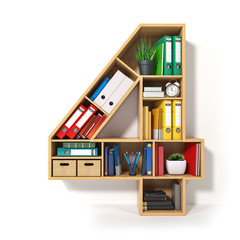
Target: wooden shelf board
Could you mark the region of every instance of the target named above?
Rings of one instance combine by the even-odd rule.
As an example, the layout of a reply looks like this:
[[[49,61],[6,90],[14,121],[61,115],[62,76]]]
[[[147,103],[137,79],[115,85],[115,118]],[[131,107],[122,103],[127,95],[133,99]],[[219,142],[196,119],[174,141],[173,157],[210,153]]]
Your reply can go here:
[[[137,138],[100,138],[102,139],[98,138],[100,139],[95,139],[92,141],[97,142],[141,142],[141,140]]]
[[[170,79],[168,80],[173,79],[178,79],[178,80],[184,77],[181,75],[139,75],[143,77],[143,80],[157,80],[155,81],[159,80]]]
[[[100,159],[103,157],[99,156],[82,156],[84,157],[76,156],[54,156],[50,158],[53,158],[51,159],[58,160],[71,160],[75,159],[73,160],[78,159],[91,159],[89,160],[94,159]]]
[[[110,115],[106,112],[101,108],[94,102],[86,96],[85,95],[85,99],[86,99],[98,109],[102,112],[107,116]]]
[[[142,216],[171,216],[175,215],[177,216],[181,216],[186,215],[182,212],[184,211],[178,210],[145,210],[142,212]]]
[[[143,101],[152,101],[167,100],[181,100],[184,98],[180,97],[160,97],[162,98],[158,97],[160,98],[143,98]]]

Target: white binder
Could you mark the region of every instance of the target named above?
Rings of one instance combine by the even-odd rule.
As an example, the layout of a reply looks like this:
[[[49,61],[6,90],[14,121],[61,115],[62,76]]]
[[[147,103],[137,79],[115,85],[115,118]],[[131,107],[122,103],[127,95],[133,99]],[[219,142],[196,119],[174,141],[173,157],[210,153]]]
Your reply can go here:
[[[126,77],[125,78],[121,83],[115,90],[107,101],[101,108],[109,114],[111,113],[111,112],[116,106],[122,98],[132,85],[134,83],[130,78]]]
[[[113,92],[120,84],[124,79],[127,76],[123,74],[123,73],[118,70],[110,80],[108,83],[99,94],[95,100],[93,101],[100,107],[102,107],[106,102],[112,94]]]

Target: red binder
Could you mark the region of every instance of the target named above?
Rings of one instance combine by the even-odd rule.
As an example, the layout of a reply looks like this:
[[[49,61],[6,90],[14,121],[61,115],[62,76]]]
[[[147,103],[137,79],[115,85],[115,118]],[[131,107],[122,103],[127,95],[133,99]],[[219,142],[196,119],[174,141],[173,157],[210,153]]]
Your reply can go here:
[[[55,135],[61,139],[63,139],[67,132],[77,120],[81,117],[83,113],[86,109],[83,105],[80,105],[69,118],[65,123],[58,131]]]
[[[159,152],[158,143],[155,143],[155,176],[159,176]]]
[[[197,151],[197,143],[188,142],[190,143],[185,143],[185,150],[184,157],[187,162],[187,168],[186,172],[189,174],[196,176],[196,159],[197,155],[196,157]]]
[[[159,176],[163,176],[164,174],[164,148],[163,146],[159,146],[158,148],[159,162]]]
[[[89,119],[97,110],[97,108],[93,105],[91,104],[87,110],[85,110],[85,111],[81,116],[72,126],[68,131],[66,135],[70,138],[73,139],[78,133],[84,125]]]
[[[94,127],[92,129],[87,136],[88,139],[90,139],[101,125],[103,123],[107,116],[104,114]]]

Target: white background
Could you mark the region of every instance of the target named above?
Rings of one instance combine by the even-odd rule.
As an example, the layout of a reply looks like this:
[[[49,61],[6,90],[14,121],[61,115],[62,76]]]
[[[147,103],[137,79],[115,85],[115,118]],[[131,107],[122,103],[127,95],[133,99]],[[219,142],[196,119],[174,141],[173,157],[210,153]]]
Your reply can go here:
[[[153,239],[158,238],[197,239],[217,237],[228,237],[230,233],[237,234],[238,221],[233,218],[239,216],[239,169],[240,165],[239,144],[239,83],[239,22],[238,1],[184,1],[140,1],[54,1],[50,0],[32,1],[0,1],[0,72],[1,90],[0,99],[1,113],[0,124],[1,128],[0,207],[0,239],[90,239],[109,238],[120,239],[124,238]],[[187,217],[138,217],[136,181],[48,181],[47,176],[48,136],[140,23],[186,23],[187,93],[187,135],[205,138],[205,181],[187,182]]]

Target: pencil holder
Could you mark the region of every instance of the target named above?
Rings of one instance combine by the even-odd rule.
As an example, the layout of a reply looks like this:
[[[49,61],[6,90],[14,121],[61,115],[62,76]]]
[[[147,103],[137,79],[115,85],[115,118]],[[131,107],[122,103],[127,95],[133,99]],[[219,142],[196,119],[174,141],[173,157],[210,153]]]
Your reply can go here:
[[[129,156],[127,151],[125,154],[124,152],[124,155],[129,167],[129,174],[130,176],[134,176],[136,175],[135,171],[136,173],[137,164],[140,156],[140,152],[137,152],[135,155],[135,159],[133,159],[133,153],[131,153],[131,159]]]

